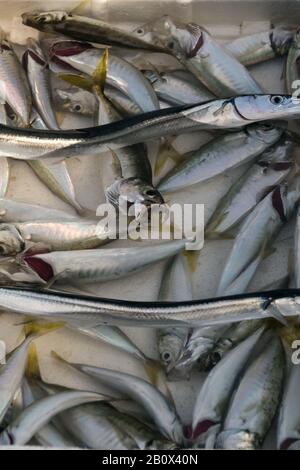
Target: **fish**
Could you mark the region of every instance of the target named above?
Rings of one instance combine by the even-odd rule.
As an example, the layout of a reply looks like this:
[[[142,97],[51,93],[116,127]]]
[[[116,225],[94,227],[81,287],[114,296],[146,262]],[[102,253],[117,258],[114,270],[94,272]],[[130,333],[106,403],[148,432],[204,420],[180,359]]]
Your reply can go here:
[[[199,83],[191,83],[188,78],[185,77],[184,71],[169,72],[159,73],[154,70],[147,70],[143,72],[146,77],[151,83],[158,97],[163,100],[174,105],[181,105],[189,103],[197,103],[206,102],[214,98],[214,95]]]
[[[64,391],[53,396],[49,396],[36,401],[23,410],[15,420],[6,428],[0,433],[0,445],[24,445],[57,414],[67,409],[84,403],[100,401],[104,399],[103,396],[96,393],[81,391]]]
[[[114,123],[96,127],[77,130],[61,131],[45,131],[34,129],[17,129],[6,126],[0,125],[0,154],[19,159],[54,158],[63,159],[80,155],[98,155],[102,152],[109,151],[169,135],[176,135],[200,130],[237,128],[256,122],[265,121],[271,119],[284,119],[300,117],[300,100],[288,95],[256,95],[251,96],[243,96],[226,100],[215,100],[201,105],[189,105],[158,110],[129,118]]]
[[[56,88],[54,95],[54,101],[56,105],[66,111],[76,114],[86,116],[95,116],[98,109],[98,103],[96,98],[94,94],[86,90],[81,89],[74,86],[72,88],[66,89]]]
[[[230,286],[248,269],[250,264],[254,262],[256,258],[262,259],[268,246],[276,236],[282,226],[292,215],[295,209],[300,196],[299,189],[300,178],[296,177],[288,187],[284,182],[279,185],[258,204],[245,220],[241,226],[236,237],[231,251],[225,264],[218,286],[217,295],[223,294],[230,290]],[[255,271],[250,276],[246,276],[244,284],[239,286],[242,291],[246,288]]]
[[[0,173],[1,177],[0,182],[0,198],[5,197],[6,193],[7,193],[10,177],[10,164],[9,159],[8,159],[4,157],[0,159]],[[9,119],[8,119],[5,107],[5,105],[0,104],[0,123],[7,124],[9,123]]]
[[[297,89],[299,88],[299,84],[297,82],[300,78],[300,30],[294,36],[291,46],[288,53],[286,64],[286,86],[289,93],[297,93]]]
[[[283,130],[273,125],[264,123],[265,124],[255,124],[237,132],[232,132],[215,138],[200,148],[198,151],[188,154],[184,160],[167,174],[158,185],[158,189],[163,192],[169,192],[185,188],[188,186],[209,180],[223,173],[250,161],[259,155],[271,145],[275,143],[280,137]]]
[[[151,111],[159,109],[159,102],[154,90],[149,82],[140,71],[128,62],[121,58],[111,53],[109,56],[106,82],[126,95],[132,100],[145,112]],[[76,40],[56,40],[49,45],[49,56],[52,61],[56,61],[70,66],[74,69],[90,76],[92,76],[99,62],[103,56],[103,49],[93,48],[90,44],[77,41]]]
[[[300,210],[298,207],[297,211],[296,220],[295,232],[294,253],[294,261],[295,259],[294,266],[294,272],[295,284],[296,286],[300,286],[300,271],[299,266],[300,246]]]
[[[52,280],[59,284],[74,283],[89,283],[102,282],[122,278],[140,270],[154,263],[165,259],[174,255],[184,249],[185,244],[185,240],[175,240],[165,243],[157,244],[156,246],[117,248],[81,250],[55,252],[36,254],[25,253],[22,259],[22,265],[32,272],[36,273],[40,280],[48,282]]]
[[[300,290],[296,289],[278,290],[229,296],[219,298],[205,299],[181,302],[147,302],[114,300],[95,296],[74,294],[53,290],[46,291],[26,286],[0,286],[0,305],[1,309],[34,318],[47,319],[56,319],[62,322],[83,325],[110,325],[158,328],[167,327],[191,327],[233,323],[248,320],[274,318],[284,323],[287,317],[297,317],[300,303]]]
[[[158,296],[158,300],[162,302],[167,301],[179,301],[192,300],[193,297],[191,281],[188,274],[186,264],[183,258],[180,254],[170,260],[166,267],[162,280]],[[191,332],[189,328],[165,328],[157,331],[158,347],[160,358],[160,360],[168,371],[173,367],[186,343]]]
[[[3,101],[8,103],[15,112],[20,118],[25,126],[28,126],[30,122],[30,118],[32,103],[31,93],[25,72],[22,67],[10,43],[3,38],[0,42],[0,96]]]
[[[298,404],[299,400],[300,370],[299,365],[291,364],[288,372],[288,376],[285,382],[284,392],[280,408],[277,429],[277,449],[286,450],[299,449],[300,433],[300,420]]]
[[[43,12],[39,11],[26,12],[21,15],[23,24],[44,32],[61,34],[67,36],[77,39],[84,40],[95,43],[105,44],[109,45],[113,44],[141,49],[152,50],[163,50],[163,46],[155,45],[153,39],[150,43],[146,41],[136,31],[126,31],[101,20],[98,18],[92,18],[76,14],[62,10],[52,10]]]
[[[60,431],[53,423],[50,422],[38,430],[34,437],[41,446],[49,448],[49,447],[64,448],[75,448],[76,444],[69,435],[65,432]],[[29,381],[25,378],[22,385],[23,399],[23,405],[25,409],[35,401],[35,397],[32,391]]]
[[[4,198],[0,198],[0,218],[1,222],[28,222],[34,220],[39,220],[42,215],[44,221],[65,221],[67,220],[72,221],[80,220],[78,216],[64,211],[43,206],[36,204],[31,204],[23,202],[16,201],[11,199]]]
[[[97,220],[72,219],[70,220],[38,220],[34,222],[2,223],[0,227],[0,242],[1,252],[4,254],[14,255],[21,252],[25,249],[33,247],[38,243],[47,250],[75,250],[93,248],[101,245],[111,239],[117,238],[117,234],[114,230],[110,231],[101,226]]]
[[[237,383],[241,374],[249,361],[252,353],[261,339],[265,330],[262,326],[260,330],[254,333],[229,352],[216,366],[207,376],[202,387],[197,395],[193,411],[192,431],[191,437],[198,447],[214,448],[216,436],[220,431],[222,422],[225,416],[226,411],[235,386]]]
[[[163,16],[153,27],[155,36],[164,43],[171,53],[203,84],[216,96],[224,98],[240,95],[264,93],[262,89],[242,64],[210,35],[205,29],[194,23],[178,26],[167,16]]]
[[[280,57],[288,53],[293,37],[293,29],[279,26],[266,31],[260,32],[253,34],[242,36],[225,44],[226,50],[245,66],[249,66],[273,59],[277,57]]]
[[[39,114],[49,129],[59,130],[59,128],[53,107],[52,98],[50,77],[50,73],[47,61],[42,50],[35,39],[29,38],[27,41],[27,46],[22,58],[22,62],[23,66],[26,71],[33,99],[33,103]]]
[[[274,335],[269,341],[261,353],[253,361],[247,369],[242,378],[233,397],[225,418],[222,430],[217,438],[216,447],[224,449],[249,450],[259,449],[270,427],[278,407],[281,393],[283,376],[285,365],[285,358],[283,348],[280,339]]]
[[[210,370],[212,368],[221,361],[224,356],[229,353],[230,350],[239,344],[243,341],[250,335],[257,330],[263,325],[264,321],[258,319],[244,322],[236,323],[227,327],[224,333],[217,342],[215,346],[209,355],[206,362],[205,367],[206,370]]]
[[[161,434],[170,440],[178,444],[182,444],[183,440],[183,435],[182,426],[176,411],[172,403],[156,388],[148,382],[136,376],[126,373],[118,371],[97,367],[81,364],[71,364],[78,370],[94,377],[111,388],[124,394],[141,405],[147,412],[157,427]]]
[[[288,135],[284,134],[279,141],[272,146],[267,148],[261,155],[257,161],[255,161],[230,188],[228,192],[219,204],[210,218],[205,230],[208,238],[217,238],[236,227],[250,212],[264,196],[265,196],[278,184],[283,181],[295,166],[295,161],[293,157],[295,149],[295,142]]]

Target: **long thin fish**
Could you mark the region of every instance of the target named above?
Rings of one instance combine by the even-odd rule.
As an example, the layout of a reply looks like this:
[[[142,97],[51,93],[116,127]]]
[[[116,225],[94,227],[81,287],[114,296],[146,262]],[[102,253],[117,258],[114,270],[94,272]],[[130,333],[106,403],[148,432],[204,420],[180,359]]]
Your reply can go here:
[[[0,198],[0,218],[1,222],[26,222],[34,220],[38,220],[41,216],[45,220],[51,221],[68,220],[79,220],[78,216],[59,210],[39,205],[32,204],[16,201],[9,199],[4,198]]]
[[[300,31],[294,35],[293,41],[288,54],[286,65],[286,84],[288,92],[292,94],[294,92],[299,89],[299,83],[297,83],[300,79]]]
[[[62,159],[72,156],[83,155],[93,155],[123,147],[136,143],[147,141],[168,135],[180,134],[205,129],[225,129],[242,127],[250,123],[272,119],[284,119],[300,117],[300,100],[288,95],[256,95],[251,96],[243,96],[227,100],[217,100],[202,104],[163,109],[102,126],[74,131],[46,131],[27,129],[16,129],[5,126],[0,126],[0,155],[23,159],[33,159],[41,157],[54,157]]]

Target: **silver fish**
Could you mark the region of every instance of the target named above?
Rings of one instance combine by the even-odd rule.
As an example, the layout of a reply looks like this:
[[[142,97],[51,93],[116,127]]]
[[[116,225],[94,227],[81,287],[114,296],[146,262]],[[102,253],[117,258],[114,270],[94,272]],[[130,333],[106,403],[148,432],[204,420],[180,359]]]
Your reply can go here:
[[[3,419],[5,414],[13,400],[15,394],[20,387],[25,371],[28,350],[31,343],[36,337],[36,335],[29,335],[23,342],[10,356],[5,365],[1,367],[0,372],[0,424]]]
[[[107,72],[107,83],[113,86],[128,96],[145,112],[159,109],[159,104],[158,99],[149,81],[144,77],[142,73],[128,62],[110,53],[109,58]],[[89,75],[93,74],[103,54],[103,49],[92,48],[89,44],[70,40],[57,40],[49,47],[49,55],[52,60],[57,60],[71,66],[75,69]]]
[[[177,27],[173,21],[167,16],[163,16],[153,28],[156,28],[158,38],[165,41],[166,45],[172,54],[193,74],[216,96],[223,97],[228,97],[246,94],[258,94],[263,92],[261,88],[242,64],[221,45],[217,43],[207,31],[194,23],[190,23],[186,25]]]
[[[226,50],[230,52],[236,59],[244,65],[248,66],[262,62],[285,55],[289,50],[292,41],[293,35],[292,29],[287,29],[283,27],[276,27],[270,30],[240,37],[230,42],[225,45]]]
[[[299,84],[296,82],[300,80],[300,32],[297,32],[294,37],[288,54],[286,65],[286,84],[288,92],[292,93],[299,89]]]
[[[299,189],[300,180],[297,176],[294,181],[288,186],[283,183],[275,189],[262,200],[248,216],[240,228],[220,279],[217,295],[224,294],[236,280],[257,258],[262,259],[266,247],[277,234],[282,226],[292,215],[300,196]],[[247,287],[250,280],[246,275],[244,285],[239,287],[243,290]]]
[[[50,281],[53,277],[55,282],[62,283],[74,282],[85,283],[103,282],[120,278],[140,270],[154,263],[162,260],[174,255],[184,249],[185,240],[175,240],[167,243],[158,244],[155,246],[121,248],[111,248],[99,250],[60,251],[36,255],[28,253],[23,256],[23,264],[38,275],[42,281]]]
[[[193,296],[192,291],[192,285],[187,272],[187,268],[184,262],[182,255],[178,255],[169,261],[163,276],[158,297],[158,301],[179,301],[192,300]],[[158,330],[158,348],[161,360],[165,367],[169,370],[177,360],[182,350],[186,343],[191,330],[187,328],[166,328]]]
[[[205,102],[213,99],[214,95],[204,88],[200,83],[196,85],[181,77],[177,73],[167,72],[158,74],[156,71],[148,70],[143,73],[151,83],[158,97],[163,100],[174,105],[180,105],[184,104]],[[184,74],[182,74],[183,78]]]
[[[142,405],[146,410],[154,422],[161,433],[167,438],[176,443],[181,444],[183,439],[182,427],[174,407],[161,392],[148,382],[138,377],[122,372],[96,367],[81,364],[75,366],[81,371],[95,377],[111,388],[125,394]]]
[[[46,59],[41,48],[36,41],[31,38],[27,40],[27,47],[22,57],[22,62],[27,74],[32,94],[34,105],[48,128],[57,130],[59,128],[53,108],[51,92],[50,74]]]
[[[0,155],[9,156],[20,159],[33,159],[43,157],[53,157],[63,159],[71,156],[84,155],[97,155],[102,152],[113,150],[137,143],[147,141],[168,135],[180,134],[205,129],[221,129],[241,127],[254,122],[272,119],[293,118],[300,117],[300,100],[288,95],[256,95],[238,97],[228,100],[217,100],[198,105],[191,105],[155,111],[126,119],[108,125],[74,131],[45,131],[29,129],[16,129],[0,125]]]
[[[299,266],[300,248],[300,207],[297,212],[296,224],[295,231],[295,245],[294,249],[295,255],[294,271],[295,283],[296,287],[300,285],[300,270]]]
[[[81,220],[76,216],[64,211],[51,208],[43,206],[20,202],[9,199],[4,198],[0,198],[0,218],[1,222],[26,222],[34,220],[38,220],[42,216],[43,220],[54,221],[65,220]]]
[[[3,222],[0,227],[0,245],[2,253],[12,255],[22,251],[27,246],[31,246],[35,244],[40,243],[49,250],[77,250],[97,247],[108,241],[109,237],[116,238],[116,233],[111,231],[106,231],[96,220],[74,219],[76,220],[54,221],[47,220],[45,221],[11,223],[4,224]]]
[[[104,398],[100,395],[96,393],[80,391],[65,391],[57,394],[53,396],[49,396],[36,401],[32,404],[23,410],[20,414],[0,435],[0,445],[24,445],[44,426],[56,415],[65,410],[84,403],[102,401]]]
[[[106,44],[114,44],[142,49],[155,50],[160,50],[159,45],[155,45],[146,41],[135,31],[129,32],[112,25],[97,18],[92,18],[61,10],[52,10],[43,12],[39,11],[27,12],[22,14],[22,18],[23,24],[37,29],[41,31],[48,32],[57,33],[72,37],[76,39],[81,39],[95,43]]]
[[[216,138],[206,144],[197,151],[187,155],[183,162],[170,171],[162,180],[157,187],[163,192],[168,192],[184,188],[190,185],[206,181],[229,170],[252,160],[277,141],[282,133],[282,129],[277,128],[272,125],[266,124],[255,124],[235,133],[232,132]]]
[[[259,201],[279,183],[284,179],[295,165],[293,155],[295,148],[295,144],[289,136],[283,135],[283,137],[273,146],[264,151],[258,160],[233,184],[212,215],[206,228],[206,235],[213,238],[218,237],[232,229],[256,206]]]
[[[73,113],[86,116],[95,116],[98,109],[98,102],[94,94],[82,89],[75,87],[68,89],[64,89],[56,88],[54,95],[54,101],[57,106],[62,107],[63,110]]]
[[[299,449],[300,433],[300,426],[299,403],[300,370],[299,365],[291,365],[289,371],[287,380],[285,384],[285,388],[279,414],[277,436],[277,448],[283,450],[297,448],[296,444]]]
[[[8,188],[10,176],[10,166],[9,159],[8,159],[4,157],[0,159],[0,176],[1,174],[0,181],[0,197],[5,197]],[[9,126],[9,120],[7,116],[6,110],[4,105],[0,104],[0,123],[3,124],[8,124]]]
[[[32,103],[31,94],[25,72],[19,62],[17,57],[8,41],[2,39],[0,43],[0,95],[2,100],[6,101],[21,119],[25,125],[29,125]]]
[[[285,359],[282,345],[279,337],[273,336],[263,351],[252,363],[245,373],[235,393],[224,422],[223,428],[217,439],[217,448],[228,449],[250,450],[260,448],[274,417],[279,403],[285,364]]]
[[[252,352],[256,346],[262,335],[264,327],[252,335],[235,348],[229,352],[227,356],[208,374],[197,396],[193,412],[192,437],[198,444],[207,448],[214,448],[215,440],[216,436],[220,430],[221,424],[231,397],[234,387],[238,380],[240,375],[249,359]]]

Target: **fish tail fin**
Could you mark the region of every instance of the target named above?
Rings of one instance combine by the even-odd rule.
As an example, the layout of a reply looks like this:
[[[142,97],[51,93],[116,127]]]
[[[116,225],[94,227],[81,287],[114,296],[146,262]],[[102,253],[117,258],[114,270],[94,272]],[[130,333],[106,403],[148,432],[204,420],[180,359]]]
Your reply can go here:
[[[147,375],[152,385],[157,386],[159,379],[160,373],[162,372],[163,368],[161,364],[158,360],[152,359],[147,358],[147,359],[144,363],[144,367]]]
[[[105,48],[105,49],[98,63],[97,64],[95,69],[92,74],[93,86],[95,93],[101,97],[104,93],[104,90],[106,82],[107,73],[108,65],[109,53],[108,48]]]
[[[79,15],[83,13],[89,5],[90,8],[91,6],[91,0],[82,0],[79,4],[72,9],[71,9],[70,13],[74,15]]]
[[[24,328],[25,336],[28,337],[36,338],[61,328],[65,326],[65,323],[61,321],[59,322],[48,322],[50,323],[43,322],[39,322],[33,319],[30,319],[24,322]]]
[[[34,378],[41,377],[39,361],[38,356],[37,348],[35,343],[31,343],[28,350],[27,357],[27,362],[25,374],[27,378]]]
[[[159,154],[155,162],[154,175],[157,176],[160,174],[169,159],[170,159],[177,165],[182,162],[183,156],[174,148],[173,144],[175,139],[173,138],[165,138],[162,143]]]
[[[94,82],[91,78],[87,78],[79,74],[73,73],[57,73],[56,76],[70,85],[83,89],[92,93],[93,91]]]

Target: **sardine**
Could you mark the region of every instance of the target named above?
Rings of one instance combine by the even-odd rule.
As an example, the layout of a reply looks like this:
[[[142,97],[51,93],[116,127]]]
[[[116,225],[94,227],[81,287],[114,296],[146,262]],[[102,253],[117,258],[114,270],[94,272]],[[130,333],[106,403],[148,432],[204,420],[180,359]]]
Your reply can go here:
[[[46,424],[55,416],[59,413],[75,406],[85,403],[100,401],[104,399],[102,396],[96,393],[81,391],[65,391],[57,394],[53,396],[49,396],[36,401],[32,404],[23,410],[20,414],[0,435],[0,445],[24,445]]]
[[[300,290],[294,289],[244,294],[230,297],[197,300],[171,303],[121,301],[87,295],[77,295],[52,291],[48,292],[22,287],[8,287],[0,286],[0,307],[5,310],[35,318],[56,319],[70,323],[77,323],[81,325],[106,325],[160,327],[186,327],[205,326],[217,324],[226,324],[246,320],[274,318],[283,320],[287,317],[297,317],[300,303]]]
[[[227,356],[208,374],[197,396],[193,412],[192,435],[192,439],[196,441],[198,445],[204,446],[207,448],[214,448],[215,440],[216,436],[220,430],[221,425],[234,388],[246,364],[250,359],[250,355],[256,346],[262,335],[264,328],[262,328],[252,335],[235,348],[229,352]]]
[[[159,44],[155,45],[146,41],[135,31],[129,32],[112,25],[97,18],[92,18],[67,12],[62,10],[53,10],[44,12],[36,11],[23,13],[22,18],[23,24],[39,30],[50,33],[57,33],[77,39],[89,41],[94,43],[107,44],[113,44],[132,47],[141,49],[156,50],[162,49]]]
[[[122,372],[86,365],[78,364],[74,366],[79,370],[95,377],[111,388],[120,392],[126,395],[143,406],[156,425],[160,432],[168,439],[180,445],[183,439],[182,427],[173,404],[157,389],[148,382],[136,376]]]
[[[187,272],[187,268],[182,255],[178,255],[169,261],[163,276],[158,297],[158,301],[187,301],[193,298],[191,281]],[[158,330],[158,348],[161,360],[165,367],[169,370],[177,360],[188,339],[191,330],[187,328],[165,328]]]
[[[109,57],[107,73],[107,83],[113,86],[128,96],[145,112],[159,109],[159,104],[158,99],[150,83],[143,75],[140,71],[128,62],[116,55],[110,54]],[[51,44],[49,51],[49,55],[51,59],[67,64],[75,69],[80,71],[88,75],[93,75],[98,63],[103,55],[103,49],[92,48],[90,44],[67,40],[58,40]]]
[[[103,282],[120,278],[140,270],[154,263],[175,255],[183,249],[185,244],[185,240],[175,240],[167,243],[159,244],[155,246],[118,248],[111,248],[105,249],[51,252],[43,254],[24,254],[23,259],[24,266],[28,268],[39,276],[40,280],[48,282],[53,278],[57,283],[88,283]]]
[[[292,215],[300,196],[299,189],[300,180],[297,176],[294,181],[288,186],[283,183],[277,187],[260,202],[248,216],[242,225],[237,235],[233,246],[225,265],[219,284],[217,295],[224,294],[230,287],[232,283],[236,281],[257,257],[262,258],[267,246],[275,237],[283,225]],[[244,286],[239,286],[243,291],[247,286],[250,280],[246,275]]]
[[[242,64],[221,45],[217,43],[207,31],[194,23],[190,23],[186,25],[177,27],[173,21],[167,16],[163,16],[154,27],[155,33],[160,40],[165,42],[166,46],[173,55],[193,74],[216,96],[226,98],[239,95],[254,94],[258,94],[263,92],[261,88]]]
[[[300,80],[300,32],[297,32],[294,37],[288,54],[286,65],[286,84],[288,92],[292,94],[294,92],[299,89],[299,84],[296,82]]]
[[[226,50],[230,52],[242,64],[247,66],[252,65],[285,55],[289,50],[293,36],[293,31],[294,30],[282,27],[276,27],[270,30],[240,37],[230,42],[225,45]]]
[[[33,222],[23,222],[6,224],[2,223],[0,227],[0,245],[2,253],[12,255],[22,251],[27,247],[39,243],[49,250],[75,250],[93,248],[101,245],[111,239],[117,238],[117,233],[110,231],[106,231],[96,220],[74,219],[76,220],[54,221],[44,220]]]
[[[217,100],[198,105],[190,105],[160,110],[125,119],[108,125],[72,131],[45,131],[30,129],[17,129],[4,126],[0,126],[0,155],[9,156],[21,159],[33,159],[41,157],[54,157],[62,159],[72,156],[85,155],[97,155],[102,152],[113,150],[137,143],[151,140],[170,135],[181,134],[199,130],[235,128],[241,127],[254,122],[272,119],[284,119],[300,117],[300,100],[288,95],[255,95],[238,97],[228,100]]]
[[[243,450],[252,450],[260,448],[273,420],[279,403],[285,364],[285,359],[282,345],[279,337],[273,336],[263,351],[252,363],[245,373],[235,393],[224,422],[223,428],[217,439],[217,448]]]
[[[29,124],[32,102],[29,86],[25,72],[19,62],[17,57],[8,41],[2,39],[0,45],[0,95],[3,101],[8,103],[11,107],[21,119],[25,126]]]
[[[53,108],[51,92],[50,74],[47,62],[42,50],[36,41],[31,38],[27,40],[27,47],[22,57],[23,65],[26,71],[32,94],[34,105],[48,128],[56,130],[59,128]]]
[[[187,155],[183,162],[170,171],[162,180],[157,187],[163,192],[168,192],[184,188],[191,185],[209,180],[227,171],[250,161],[259,155],[271,145],[275,143],[280,137],[283,130],[268,124],[256,124],[234,133],[230,133],[216,138],[206,144],[197,151]]]
[[[151,83],[158,97],[163,100],[174,105],[180,105],[192,103],[199,103],[209,101],[215,96],[200,84],[200,83],[196,85],[185,79],[176,73],[168,72],[158,74],[156,71],[148,70],[143,73]]]
[[[0,218],[1,222],[26,222],[34,220],[38,220],[42,217],[44,221],[64,221],[68,220],[71,221],[80,220],[77,216],[64,211],[51,208],[43,206],[20,202],[9,199],[4,198],[0,198]]]
[[[284,179],[295,165],[293,155],[295,148],[295,143],[288,136],[284,136],[273,146],[264,151],[258,160],[233,184],[212,215],[206,228],[206,235],[213,238],[218,237],[232,229],[256,206],[259,201],[279,183]]]
[[[277,436],[277,448],[283,450],[297,448],[299,449],[300,436],[300,424],[299,401],[300,373],[300,366],[295,364],[290,366],[288,377],[285,383],[285,388],[279,414]]]

